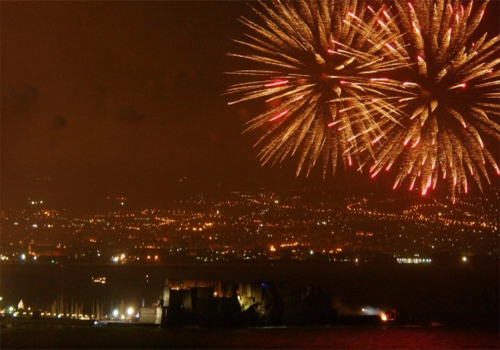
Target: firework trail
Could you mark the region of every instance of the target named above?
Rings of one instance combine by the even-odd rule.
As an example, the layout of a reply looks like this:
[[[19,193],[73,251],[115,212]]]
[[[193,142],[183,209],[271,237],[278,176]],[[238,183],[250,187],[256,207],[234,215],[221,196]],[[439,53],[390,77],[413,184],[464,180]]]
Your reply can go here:
[[[235,41],[244,48],[245,53],[233,53],[229,55],[247,60],[251,68],[230,73],[248,80],[234,85],[227,90],[228,94],[238,96],[231,104],[253,100],[265,101],[268,106],[267,110],[249,121],[246,130],[263,130],[263,134],[256,143],[260,148],[259,157],[262,163],[274,164],[296,154],[298,158],[297,175],[303,170],[308,174],[319,159],[322,164],[324,177],[330,165],[334,174],[338,162],[342,161],[345,166],[360,162],[359,153],[363,151],[373,155],[373,147],[383,136],[377,117],[391,125],[403,115],[394,106],[392,90],[398,91],[397,96],[412,96],[398,84],[393,84],[384,77],[385,72],[403,68],[411,69],[405,48],[401,45],[402,39],[396,25],[383,6],[373,9],[364,1],[291,1],[259,2],[259,9],[252,7],[257,19],[253,21],[242,17],[241,21],[248,31],[244,40]]]
[[[385,137],[376,149],[376,159],[370,170],[373,177],[383,169],[389,170],[393,164],[397,164],[398,170],[394,189],[408,178],[411,190],[419,177],[421,191],[424,196],[430,188],[434,188],[440,177],[449,183],[453,199],[457,193],[468,192],[468,178],[473,178],[481,190],[481,176],[490,182],[487,170],[488,163],[499,173],[499,169],[483,138],[488,138],[495,143],[500,139],[500,125],[495,121],[500,114],[500,72],[499,67],[500,35],[488,40],[486,33],[474,41],[473,35],[483,16],[488,1],[477,4],[455,0],[421,0],[410,2],[403,0],[395,0],[393,10],[398,18],[398,29],[403,33],[410,65],[403,69],[398,78],[410,95],[400,97],[398,108],[406,115],[398,120],[400,124],[381,122],[380,126]]]

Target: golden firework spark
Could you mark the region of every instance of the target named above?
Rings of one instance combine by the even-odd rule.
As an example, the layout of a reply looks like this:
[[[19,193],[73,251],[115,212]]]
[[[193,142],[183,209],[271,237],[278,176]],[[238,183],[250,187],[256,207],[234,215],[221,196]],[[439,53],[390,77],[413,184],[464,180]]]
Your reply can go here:
[[[500,72],[499,67],[500,35],[487,40],[486,33],[477,40],[472,39],[487,6],[487,0],[478,4],[456,0],[420,0],[412,2],[397,0],[394,4],[394,12],[399,17],[398,28],[404,34],[406,56],[410,57],[410,64],[403,69],[397,79],[403,77],[408,80],[400,82],[410,95],[400,97],[398,106],[405,116],[398,118],[399,124],[383,122],[379,123],[385,137],[376,149],[376,159],[370,170],[374,177],[383,169],[389,170],[393,164],[397,164],[398,172],[394,186],[396,189],[407,177],[412,190],[418,178],[423,195],[436,186],[439,177],[448,180],[453,199],[457,193],[468,192],[468,178],[473,178],[481,190],[481,177],[490,182],[487,169],[489,163],[499,175],[499,168],[483,139],[489,138],[497,146],[500,139],[500,126],[495,120],[500,114]]]
[[[399,96],[412,97],[401,84],[392,82],[383,75],[388,72],[406,67],[410,70],[409,59],[396,24],[382,5],[374,10],[366,1],[293,1],[259,2],[259,9],[253,7],[257,20],[242,18],[241,21],[248,31],[244,40],[235,40],[244,48],[244,52],[229,55],[250,61],[250,65],[259,67],[230,72],[248,80],[229,87],[226,93],[238,96],[231,104],[254,100],[264,100],[269,106],[266,111],[250,120],[245,131],[263,130],[263,134],[256,143],[260,148],[259,157],[263,164],[280,162],[289,156],[298,155],[297,176],[303,168],[308,175],[320,158],[325,177],[330,164],[334,174],[340,158],[346,166],[359,161],[359,152],[366,151],[373,155],[373,146],[383,137],[378,118],[393,125],[403,114],[393,106]],[[398,91],[396,98],[391,91]]]

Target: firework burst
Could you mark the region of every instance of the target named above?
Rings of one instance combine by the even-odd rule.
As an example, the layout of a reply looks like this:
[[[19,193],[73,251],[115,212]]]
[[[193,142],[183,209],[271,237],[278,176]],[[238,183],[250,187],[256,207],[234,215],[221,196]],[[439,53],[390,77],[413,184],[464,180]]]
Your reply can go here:
[[[263,134],[256,143],[260,148],[259,157],[263,164],[280,162],[289,156],[298,155],[297,175],[303,170],[308,174],[319,159],[322,164],[324,177],[330,167],[334,172],[338,162],[342,161],[345,166],[359,161],[359,152],[364,151],[373,154],[373,144],[377,144],[383,135],[376,118],[384,120],[393,125],[400,116],[390,93],[393,89],[400,91],[402,87],[389,81],[383,76],[386,72],[403,68],[410,68],[406,51],[401,42],[401,34],[383,6],[374,11],[365,1],[291,1],[259,2],[259,9],[253,7],[257,20],[242,18],[241,21],[248,31],[244,40],[236,40],[244,49],[245,53],[233,53],[229,55],[247,60],[253,68],[230,72],[248,80],[230,87],[226,93],[238,96],[231,104],[253,100],[266,101],[268,109],[248,122],[246,131],[263,130]]]
[[[400,83],[410,95],[400,97],[398,107],[405,115],[398,120],[400,124],[381,122],[380,126],[384,132],[383,144],[376,149],[376,159],[370,170],[373,176],[383,169],[389,170],[393,164],[397,163],[398,171],[394,188],[398,187],[404,180],[409,180],[410,190],[417,182],[423,195],[436,186],[438,179],[446,179],[451,189],[452,197],[459,193],[468,191],[468,179],[472,178],[482,190],[481,181],[483,177],[490,183],[487,168],[488,163],[499,174],[499,168],[487,147],[486,138],[496,143],[500,138],[500,126],[494,121],[500,114],[500,72],[499,67],[500,35],[487,40],[487,33],[475,40],[473,35],[483,16],[487,1],[477,4],[455,0],[420,0],[412,2],[397,0],[393,9],[399,18],[398,23],[399,30],[405,33],[406,50],[410,63],[396,79],[403,78]]]

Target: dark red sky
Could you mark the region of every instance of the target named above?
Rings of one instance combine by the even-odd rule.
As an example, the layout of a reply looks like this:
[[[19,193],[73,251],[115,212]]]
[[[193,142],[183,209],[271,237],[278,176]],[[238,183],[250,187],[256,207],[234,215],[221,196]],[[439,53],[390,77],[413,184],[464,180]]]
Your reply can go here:
[[[161,203],[170,197],[205,189],[214,190],[220,182],[224,188],[242,188],[298,185],[293,169],[261,168],[255,157],[257,151],[251,147],[257,135],[241,135],[243,123],[252,112],[245,109],[250,106],[227,107],[228,98],[220,95],[233,80],[224,73],[242,65],[225,55],[234,47],[230,39],[241,37],[244,30],[237,20],[237,16],[249,13],[248,7],[240,1],[196,2],[164,1],[160,2],[34,1],[17,2],[1,1],[1,186],[2,206],[25,204],[28,197],[44,198],[55,206],[94,206],[107,196],[124,195],[147,206]],[[319,179],[311,179],[306,184],[313,184]]]
[[[238,186],[257,184],[269,185],[267,178],[277,171],[259,167],[252,145],[256,135],[241,136],[245,111],[225,105],[229,99],[220,95],[232,80],[222,73],[236,63],[225,55],[233,46],[231,39],[240,36],[243,30],[236,19],[249,9],[242,2],[105,2],[84,1],[48,2],[42,1],[8,2],[1,1],[1,67],[2,123],[1,133],[2,205],[25,203],[28,197],[43,197],[57,205],[72,205],[79,201],[89,203],[109,195],[123,195],[153,203],[184,191],[198,190],[221,183]]]

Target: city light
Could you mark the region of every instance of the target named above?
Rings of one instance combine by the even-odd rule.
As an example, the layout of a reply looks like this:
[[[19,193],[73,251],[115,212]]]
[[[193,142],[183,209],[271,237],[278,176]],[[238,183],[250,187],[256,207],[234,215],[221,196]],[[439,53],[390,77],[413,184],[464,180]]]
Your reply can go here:
[[[344,198],[346,205],[341,209],[304,202],[294,193],[279,199],[279,204],[274,203],[278,194],[271,192],[242,193],[237,197],[203,202],[203,209],[199,209],[197,200],[188,200],[183,203],[189,210],[172,209],[120,210],[83,217],[56,210],[22,211],[7,211],[2,223],[22,234],[30,233],[35,221],[37,226],[37,236],[28,235],[8,239],[0,252],[0,260],[16,260],[23,263],[39,263],[45,261],[61,264],[66,260],[97,261],[104,259],[116,264],[133,264],[145,261],[160,264],[171,259],[202,261],[207,263],[240,260],[274,260],[279,259],[302,260],[321,260],[339,263],[345,262],[370,264],[379,259],[365,252],[376,251],[400,264],[429,264],[444,251],[454,252],[458,263],[470,263],[470,255],[495,255],[494,248],[498,246],[498,236],[490,234],[498,231],[498,209],[495,205],[500,196],[497,190],[491,198],[475,197],[459,198],[454,206],[431,197],[408,204],[404,198],[371,198],[360,196]],[[115,251],[104,250],[104,243],[111,239],[116,243]],[[89,252],[75,252],[79,243],[91,246]],[[317,194],[318,204],[327,201],[328,195]],[[241,206],[241,215],[224,215]],[[366,228],[352,226],[359,220],[367,223]],[[175,233],[167,236],[166,231]]]
[[[134,311],[135,310],[131,307],[130,306],[127,310],[127,314],[129,317],[133,315]]]

